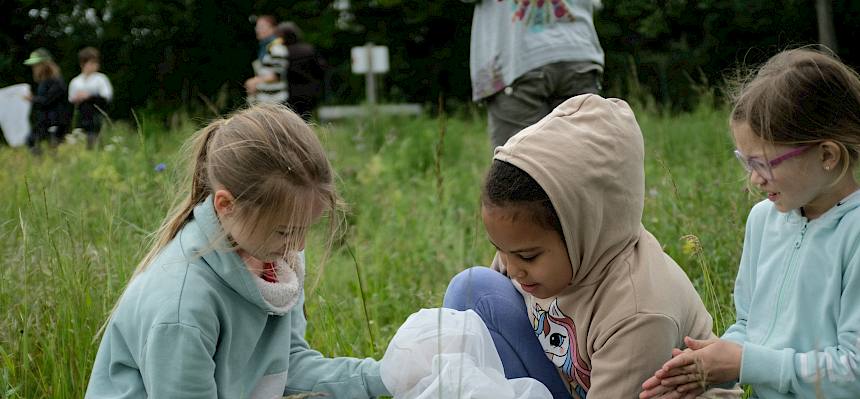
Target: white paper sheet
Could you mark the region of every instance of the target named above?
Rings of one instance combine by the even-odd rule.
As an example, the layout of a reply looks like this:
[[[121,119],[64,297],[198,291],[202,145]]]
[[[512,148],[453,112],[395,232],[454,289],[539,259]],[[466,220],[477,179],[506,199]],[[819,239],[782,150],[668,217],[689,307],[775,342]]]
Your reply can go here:
[[[23,98],[30,93],[30,86],[27,84],[17,84],[0,89],[0,126],[7,142],[10,146],[15,147],[24,145],[31,129],[29,119],[31,108],[31,102]]]

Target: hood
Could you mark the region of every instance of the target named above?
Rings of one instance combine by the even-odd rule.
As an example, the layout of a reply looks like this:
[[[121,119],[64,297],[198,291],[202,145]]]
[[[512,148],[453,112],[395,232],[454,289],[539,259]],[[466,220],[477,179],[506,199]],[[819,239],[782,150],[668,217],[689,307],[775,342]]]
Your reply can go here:
[[[644,142],[639,126],[629,105],[620,99],[605,99],[593,93],[571,98],[560,105],[540,121],[516,134],[503,146],[496,148],[494,159],[510,163],[528,173],[547,193],[559,218],[573,271],[571,285],[575,287],[597,283],[614,259],[633,248],[640,237],[644,195]]]
[[[287,313],[294,304],[294,300],[288,307],[285,302],[278,306],[271,304],[264,296],[266,286],[261,279],[250,272],[244,262],[228,242],[214,208],[213,197],[209,196],[193,209],[193,218],[180,233],[182,242],[183,252],[188,256],[201,258],[208,266],[224,283],[246,300],[271,314],[282,315]],[[286,265],[279,264],[279,275],[287,275],[283,269]],[[296,260],[299,267],[303,259],[303,254]],[[299,270],[303,278],[303,266]]]

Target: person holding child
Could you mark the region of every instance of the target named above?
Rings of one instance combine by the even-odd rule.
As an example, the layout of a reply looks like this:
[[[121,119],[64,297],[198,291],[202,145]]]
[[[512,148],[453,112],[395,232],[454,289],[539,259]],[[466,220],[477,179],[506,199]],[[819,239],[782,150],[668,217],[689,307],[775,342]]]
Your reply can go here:
[[[305,266],[304,253],[307,230],[327,212],[332,235],[338,226],[337,212],[340,202],[334,186],[333,173],[322,146],[310,127],[286,106],[261,104],[210,124],[192,136],[192,166],[181,203],[166,218],[149,253],[143,258],[107,322],[87,390],[86,398],[144,397],[157,398],[272,398],[295,394],[324,393],[337,398],[365,398],[389,394],[380,377],[378,362],[372,359],[326,358],[308,346],[304,336],[307,324],[303,311]]]
[[[100,67],[100,53],[95,47],[85,47],[78,54],[79,62],[81,69],[81,74],[72,79],[69,86],[69,102],[78,106],[79,115],[78,125],[87,134],[87,148],[91,149],[95,147],[101,127],[101,117],[108,103],[113,99],[113,88],[107,76],[99,71]]]
[[[460,310],[474,309],[487,325],[502,360],[506,378],[531,377],[540,380],[556,398],[634,398],[654,369],[670,359],[671,349],[683,345],[683,337],[712,338],[712,319],[687,276],[641,223],[644,204],[644,141],[632,109],[623,101],[589,94],[570,98],[537,123],[518,133],[497,150],[484,184],[481,215],[490,241],[497,250],[491,269],[477,266],[463,271],[453,278],[444,297],[444,306]],[[739,390],[714,390],[712,396],[737,397]]]
[[[669,398],[693,397],[709,384],[734,381],[752,386],[754,398],[860,398],[860,290],[860,195],[854,173],[860,151],[860,78],[855,71],[828,54],[804,48],[782,52],[773,57],[739,88],[729,120],[737,157],[748,173],[749,184],[768,196],[753,207],[747,220],[743,249],[734,292],[736,322],[718,339],[685,338],[686,351],[679,350],[643,384],[642,398],[664,397]]]

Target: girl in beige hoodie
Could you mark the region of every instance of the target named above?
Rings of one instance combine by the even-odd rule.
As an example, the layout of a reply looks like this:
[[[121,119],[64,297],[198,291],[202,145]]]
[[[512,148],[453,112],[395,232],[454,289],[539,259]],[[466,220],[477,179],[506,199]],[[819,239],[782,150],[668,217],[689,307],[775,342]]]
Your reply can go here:
[[[587,94],[567,100],[546,117],[512,137],[504,146],[497,148],[482,194],[482,216],[490,241],[498,249],[491,269],[478,267],[462,272],[450,283],[444,306],[461,310],[475,308],[487,325],[499,352],[508,378],[531,376],[545,384],[556,398],[637,398],[644,380],[671,357],[672,348],[683,347],[683,337],[707,338],[712,336],[712,320],[687,276],[662,249],[660,244],[641,224],[644,196],[644,140],[632,111],[624,101]]]

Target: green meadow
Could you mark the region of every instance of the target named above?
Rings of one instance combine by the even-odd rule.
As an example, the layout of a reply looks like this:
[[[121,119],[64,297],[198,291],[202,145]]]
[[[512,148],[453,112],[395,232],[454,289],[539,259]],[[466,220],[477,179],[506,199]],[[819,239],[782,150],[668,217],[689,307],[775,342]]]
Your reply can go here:
[[[167,128],[162,121],[142,116],[136,121],[108,124],[98,151],[86,151],[84,142],[66,143],[36,159],[23,149],[0,148],[0,260],[0,398],[82,398],[99,341],[97,333],[146,249],[150,233],[157,228],[172,202],[184,163],[181,144],[206,118],[178,118]],[[327,356],[382,357],[389,340],[406,317],[421,308],[440,306],[448,281],[456,272],[473,265],[487,265],[494,253],[485,236],[479,215],[479,193],[483,175],[492,158],[483,115],[473,111],[454,116],[357,120],[316,126],[338,175],[339,192],[348,205],[345,234],[335,242],[324,265],[320,262],[326,246],[321,228],[315,232],[307,247],[309,274],[307,288],[308,342]],[[646,190],[644,223],[691,278],[715,320],[715,331],[720,334],[734,319],[731,293],[741,249],[746,214],[756,199],[746,192],[743,172],[734,158],[724,108],[704,106],[689,114],[666,116],[648,107],[634,107],[646,141]]]

